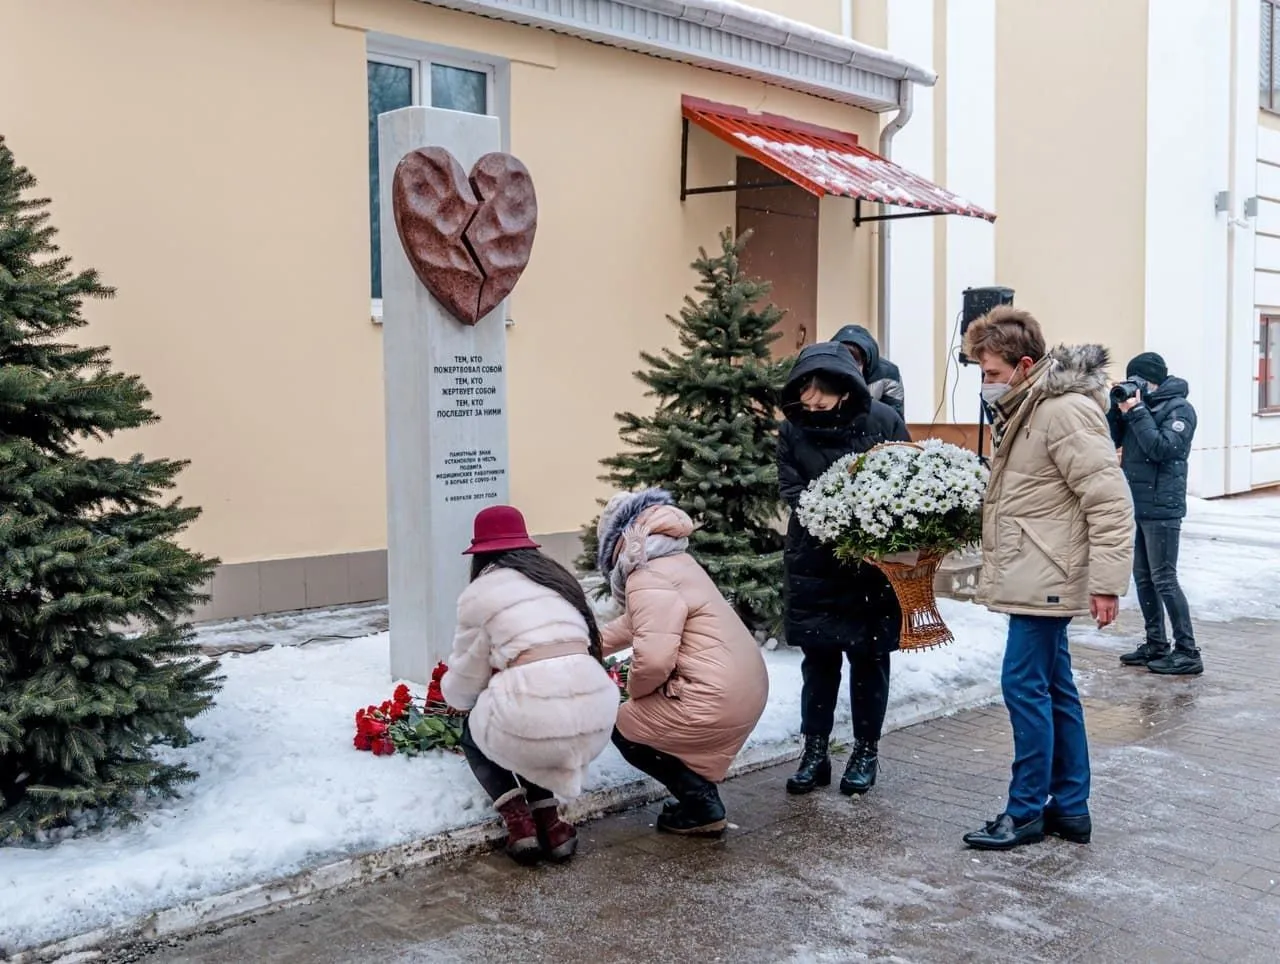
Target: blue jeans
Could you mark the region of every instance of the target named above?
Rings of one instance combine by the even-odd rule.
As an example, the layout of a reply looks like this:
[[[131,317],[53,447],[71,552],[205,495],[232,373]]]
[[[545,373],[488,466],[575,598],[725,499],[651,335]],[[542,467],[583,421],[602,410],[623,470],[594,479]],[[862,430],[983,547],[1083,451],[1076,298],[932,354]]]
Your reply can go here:
[[[1018,823],[1041,816],[1047,805],[1064,816],[1086,815],[1090,788],[1090,766],[1083,710],[1072,673],[1067,631],[1071,618],[1012,615],[1010,621],[1001,681],[1004,699],[1012,725],[1015,753],[1006,812]]]

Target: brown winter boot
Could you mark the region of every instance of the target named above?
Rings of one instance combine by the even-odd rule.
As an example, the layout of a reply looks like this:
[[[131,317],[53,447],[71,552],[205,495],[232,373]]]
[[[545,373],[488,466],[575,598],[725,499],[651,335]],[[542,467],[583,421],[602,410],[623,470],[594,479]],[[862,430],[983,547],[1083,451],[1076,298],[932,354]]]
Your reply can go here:
[[[578,841],[576,831],[573,825],[562,819],[558,810],[558,801],[553,797],[533,803],[531,808],[540,843],[547,856],[552,860],[558,862],[567,862],[575,854]]]
[[[504,820],[508,832],[504,851],[517,862],[523,864],[534,864],[541,855],[541,846],[538,839],[537,828],[527,803],[524,788],[517,788],[503,795],[494,801],[494,808]]]

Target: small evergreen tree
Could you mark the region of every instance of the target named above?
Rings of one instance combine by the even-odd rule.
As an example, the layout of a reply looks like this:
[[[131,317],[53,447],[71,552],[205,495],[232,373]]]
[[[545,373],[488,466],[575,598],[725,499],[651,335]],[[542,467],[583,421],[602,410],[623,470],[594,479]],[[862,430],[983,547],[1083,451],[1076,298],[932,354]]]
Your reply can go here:
[[[700,302],[687,295],[679,318],[667,317],[679,332],[680,353],[666,348],[659,355],[641,353],[648,370],[634,373],[658,402],[653,415],[617,414],[626,451],[601,461],[608,472],[600,478],[622,491],[654,486],[668,489],[699,526],[691,542],[691,551],[751,627],[774,632],[781,622],[782,537],[778,529],[781,506],[775,460],[778,398],[790,363],[773,361],[769,347],[779,336],[774,327],[784,313],[772,304],[761,305],[770,284],[744,277],[740,261],[749,233],[736,238],[728,229],[720,235],[721,251],[714,257],[701,248],[692,268],[702,277],[696,288]],[[578,563],[583,572],[595,571],[597,540],[594,521],[583,529],[584,552]]]
[[[0,843],[66,821],[84,809],[127,812],[141,795],[172,794],[177,784],[196,776],[188,767],[163,764],[152,753],[157,744],[182,745],[191,739],[187,722],[210,706],[218,685],[216,662],[198,659],[186,618],[217,562],[180,547],[173,539],[200,514],[176,499],[161,501],[185,463],[134,456],[126,461],[85,455],[80,446],[157,420],[146,404],[151,396],[137,377],[111,371],[107,348],[76,346],[59,340],[83,326],[81,300],[112,296],[93,270],[72,274],[69,258],[58,256],[44,200],[28,197],[36,182],[0,139]]]

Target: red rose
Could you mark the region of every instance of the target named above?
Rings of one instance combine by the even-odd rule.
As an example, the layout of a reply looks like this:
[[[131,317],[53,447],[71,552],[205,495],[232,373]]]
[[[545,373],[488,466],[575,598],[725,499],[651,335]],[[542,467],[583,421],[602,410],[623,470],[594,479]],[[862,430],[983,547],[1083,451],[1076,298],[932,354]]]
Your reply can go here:
[[[394,754],[395,750],[394,744],[389,738],[383,737],[374,741],[372,745],[372,750],[374,754],[378,756]]]
[[[438,683],[449,669],[444,662],[439,662],[433,671],[431,679],[432,683]]]
[[[353,744],[356,749],[362,751],[369,751],[372,747],[371,739],[365,734],[358,734],[354,737]]]
[[[430,703],[442,703],[446,702],[439,681],[433,680],[428,688],[426,700]]]
[[[394,703],[403,705],[410,703],[412,699],[410,691],[407,685],[401,683],[395,690],[393,696]]]
[[[390,720],[394,723],[403,717],[407,708],[405,704],[396,703],[392,705],[389,714]]]

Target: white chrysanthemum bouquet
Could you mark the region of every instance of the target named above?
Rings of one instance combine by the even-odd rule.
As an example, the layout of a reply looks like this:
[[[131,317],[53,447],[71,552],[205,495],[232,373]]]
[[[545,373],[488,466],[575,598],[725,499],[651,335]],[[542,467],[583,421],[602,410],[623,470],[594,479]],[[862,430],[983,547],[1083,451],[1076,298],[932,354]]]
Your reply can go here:
[[[896,593],[903,612],[902,649],[927,648],[952,641],[936,607],[932,581],[943,556],[980,541],[982,504],[989,473],[976,454],[933,438],[921,443],[888,443],[863,454],[852,454],[837,461],[799,497],[798,520],[819,541],[831,545],[841,560],[864,560],[883,570]]]
[[[822,542],[834,545],[839,557],[878,560],[897,554],[913,552],[943,555],[979,541],[981,533],[981,507],[989,473],[976,454],[933,438],[918,444],[886,444],[866,453],[849,455],[836,462],[800,496],[798,517],[807,530]]]

